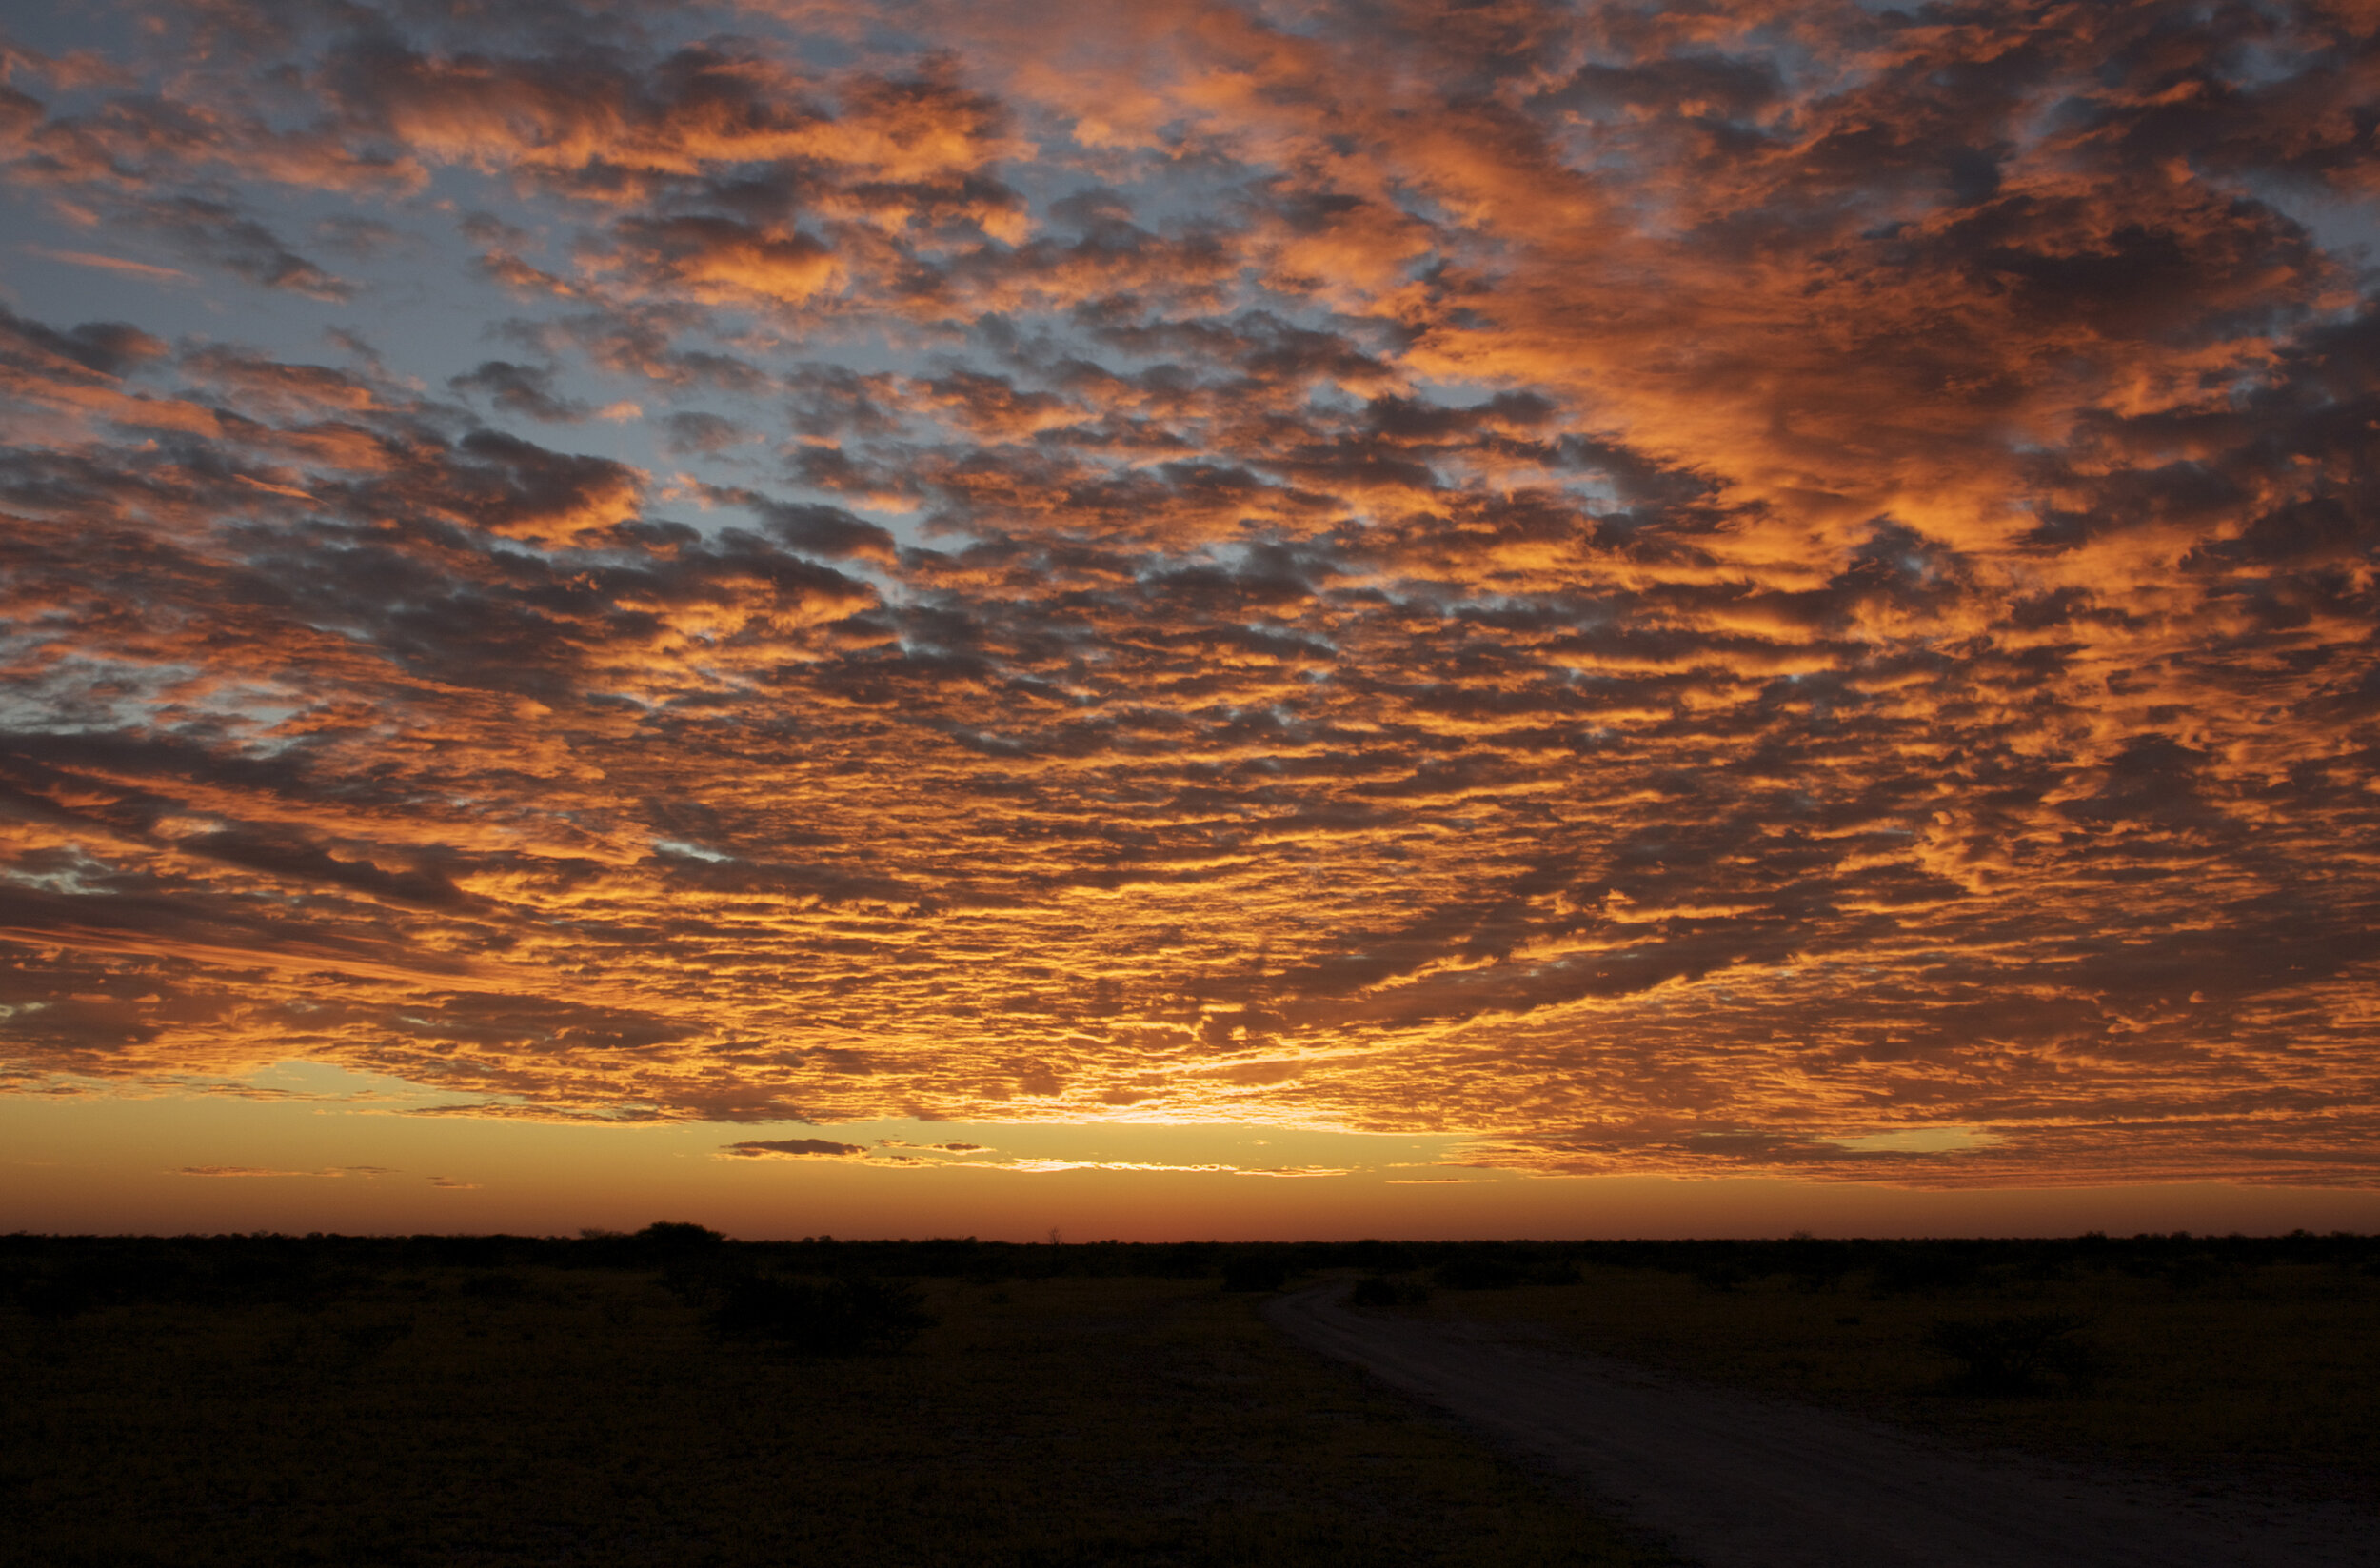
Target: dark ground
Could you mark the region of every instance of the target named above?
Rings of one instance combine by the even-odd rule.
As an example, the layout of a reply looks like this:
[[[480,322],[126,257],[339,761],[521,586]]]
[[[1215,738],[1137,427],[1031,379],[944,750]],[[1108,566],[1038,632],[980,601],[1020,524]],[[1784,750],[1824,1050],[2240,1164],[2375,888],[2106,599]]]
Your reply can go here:
[[[590,1243],[232,1239],[139,1242],[14,1238],[0,1245],[8,1284],[0,1348],[0,1562],[51,1565],[902,1562],[924,1565],[1504,1563],[1616,1565],[1654,1562],[1568,1495],[1279,1338],[1201,1260],[1096,1249],[765,1248]]]
[[[1563,1343],[1701,1380],[1838,1409],[1983,1450],[1999,1449],[2165,1476],[2187,1487],[2344,1501],[2380,1513],[2380,1238],[2298,1235],[2273,1238],[2156,1236],[2007,1241],[1667,1243],[1584,1248],[1549,1272],[1473,1289],[1438,1289],[1420,1314],[1550,1329]]]
[[[961,1242],[724,1243],[688,1226],[626,1238],[0,1238],[0,1562],[38,1564],[803,1562],[859,1558],[930,1563],[1639,1563],[1656,1560],[1556,1482],[1282,1339],[1254,1310],[1279,1285],[1343,1270],[1388,1314],[1504,1324],[1645,1364],[2011,1450],[2156,1467],[2211,1490],[2243,1486],[2368,1502],[2380,1484],[2380,1239],[2345,1237],[1904,1242],[1682,1242],[1051,1246]]]
[[[1640,1364],[1578,1349],[1522,1320],[1495,1323],[1354,1307],[1348,1280],[1312,1285],[1270,1300],[1266,1316],[1293,1337],[1451,1415],[1550,1472],[1570,1477],[1621,1518],[1655,1533],[1707,1568],[2380,1568],[2380,1518],[2342,1503],[2308,1503],[2275,1496],[2209,1495],[2110,1463],[2050,1462],[2031,1456],[1985,1452],[1809,1403],[1650,1371]]]

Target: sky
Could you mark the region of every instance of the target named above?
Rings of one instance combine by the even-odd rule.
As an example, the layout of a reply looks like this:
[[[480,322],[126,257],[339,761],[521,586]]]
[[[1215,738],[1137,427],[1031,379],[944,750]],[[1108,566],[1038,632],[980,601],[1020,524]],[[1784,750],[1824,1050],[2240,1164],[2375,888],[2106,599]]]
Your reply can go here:
[[[2380,1227],[2380,7],[2370,2],[1995,4],[775,0],[722,5],[439,0],[0,1],[0,1228],[460,1230],[705,1221],[741,1233],[1173,1237]]]

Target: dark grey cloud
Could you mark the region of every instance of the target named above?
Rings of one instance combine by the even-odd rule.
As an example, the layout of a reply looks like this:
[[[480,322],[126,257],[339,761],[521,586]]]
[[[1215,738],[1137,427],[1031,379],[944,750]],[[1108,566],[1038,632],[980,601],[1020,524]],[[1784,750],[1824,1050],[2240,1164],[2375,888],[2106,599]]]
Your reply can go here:
[[[733,1158],[804,1157],[846,1158],[865,1155],[868,1151],[863,1145],[850,1144],[819,1139],[766,1140],[744,1141],[724,1145],[722,1152]]]
[[[584,401],[556,394],[553,372],[550,368],[488,359],[470,371],[448,378],[448,386],[458,392],[486,398],[497,410],[549,423],[580,423],[590,417],[595,409]]]

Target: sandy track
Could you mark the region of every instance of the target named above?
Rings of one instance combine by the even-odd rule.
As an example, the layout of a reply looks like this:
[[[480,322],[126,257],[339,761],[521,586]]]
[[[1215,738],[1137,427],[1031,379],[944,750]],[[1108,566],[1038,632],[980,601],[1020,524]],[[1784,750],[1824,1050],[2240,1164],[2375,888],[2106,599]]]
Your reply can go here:
[[[1500,1338],[1482,1325],[1448,1324],[1350,1310],[1340,1283],[1299,1292],[1266,1304],[1270,1320],[1315,1350],[1361,1365],[1385,1383],[1435,1405],[1534,1460],[1584,1482],[1614,1512],[1672,1540],[1679,1551],[1714,1568],[2190,1568],[2380,1564],[2380,1522],[2342,1506],[2307,1507],[2192,1497],[2166,1486],[2039,1461],[1978,1458],[1848,1416],[1662,1377],[1616,1360]]]

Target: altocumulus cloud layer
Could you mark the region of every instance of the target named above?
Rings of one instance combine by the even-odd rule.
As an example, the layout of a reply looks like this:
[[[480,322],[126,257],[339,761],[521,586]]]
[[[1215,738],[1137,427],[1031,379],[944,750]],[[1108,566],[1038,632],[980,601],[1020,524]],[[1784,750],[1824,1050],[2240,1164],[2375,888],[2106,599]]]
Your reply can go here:
[[[1474,1132],[1484,1160],[1543,1171],[1796,1170],[1933,1181],[2374,1177],[2380,335],[2363,248],[2380,179],[2380,13],[2370,4],[1676,5],[791,4],[724,8],[201,3],[72,15],[9,45],[0,164],[24,235],[0,343],[4,1045],[17,1090],[93,1092],[307,1056],[479,1095],[495,1113],[707,1120],[1160,1117]],[[2000,1141],[1956,1156],[1859,1152],[1836,1141],[1944,1125],[1993,1129]]]

